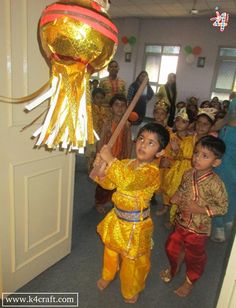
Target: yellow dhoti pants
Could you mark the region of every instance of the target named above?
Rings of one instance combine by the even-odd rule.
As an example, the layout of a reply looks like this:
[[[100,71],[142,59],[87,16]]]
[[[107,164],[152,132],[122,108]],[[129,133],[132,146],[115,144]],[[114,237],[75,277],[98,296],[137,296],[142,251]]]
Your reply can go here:
[[[104,255],[102,277],[105,280],[110,281],[114,279],[116,274],[120,266],[120,270],[121,292],[125,299],[129,299],[133,297],[143,290],[145,286],[145,281],[150,270],[150,252],[135,259],[131,259],[121,255],[105,246],[104,251]]]

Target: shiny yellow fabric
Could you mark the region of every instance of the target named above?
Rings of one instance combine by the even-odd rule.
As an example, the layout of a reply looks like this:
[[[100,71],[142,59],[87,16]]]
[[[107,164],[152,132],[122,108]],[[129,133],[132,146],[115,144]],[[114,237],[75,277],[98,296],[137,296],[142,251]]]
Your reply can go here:
[[[191,167],[191,161],[193,153],[194,146],[196,141],[196,137],[197,136],[194,135],[186,137],[181,141],[180,146],[180,150],[174,161],[172,166],[169,170],[165,177],[165,194],[171,198],[177,190],[181,182],[182,177],[185,171],[189,170]],[[170,221],[173,222],[175,217],[176,210],[176,206],[172,204],[172,207],[170,211]]]
[[[112,281],[115,277],[116,274],[119,269],[120,258],[118,253],[110,249],[105,246],[104,249],[103,261],[102,278],[107,281]]]
[[[103,187],[107,189],[117,189],[112,198],[113,202],[120,210],[131,211],[137,210],[142,211],[149,206],[149,202],[153,194],[159,187],[160,183],[158,167],[153,163],[148,163],[141,165],[137,168],[135,166],[135,160],[115,160],[107,170],[106,177],[102,180],[97,179],[97,182]],[[137,259],[138,257],[149,253],[152,245],[151,240],[153,229],[153,224],[151,218],[138,222],[129,222],[119,219],[116,215],[113,208],[98,226],[97,230],[100,235],[102,240],[107,247],[126,257],[133,259]]]
[[[89,84],[90,75],[95,71],[100,70],[108,64],[114,53],[116,48],[115,42],[88,24],[79,19],[73,18],[64,12],[64,16],[62,15],[50,22],[46,23],[40,27],[40,37],[43,49],[51,62],[52,70],[51,70],[53,77],[57,77],[61,75],[62,80],[56,106],[45,136],[42,144],[46,143],[51,133],[55,128],[59,128],[52,146],[58,146],[63,140],[66,131],[68,130],[69,134],[66,143],[77,148],[81,148],[85,146],[85,140],[89,145],[94,143],[92,111]],[[81,100],[86,101],[86,110],[80,109]],[[80,123],[81,117],[87,118],[87,128],[84,127],[84,123]],[[86,1],[77,1],[78,6],[81,2],[82,6]],[[66,106],[63,105],[64,99],[68,100]],[[87,2],[88,9],[92,3]],[[64,119],[62,123],[60,119]]]
[[[84,85],[81,81],[85,78],[84,65],[80,62],[68,64],[66,65],[57,61],[52,61],[52,73],[53,77],[58,77],[60,73],[62,80],[60,89],[60,93],[58,97],[56,108],[55,108],[46,134],[43,142],[45,142],[51,132],[64,112],[66,112],[66,116],[63,123],[60,124],[60,128],[55,139],[54,144],[57,145],[62,141],[62,137],[65,131],[67,127],[69,131],[69,137],[70,143],[74,146],[83,147],[83,140],[78,140],[76,137],[76,129],[78,128],[83,137],[83,128],[78,121],[78,114],[80,105],[80,101],[84,91],[85,90]],[[66,108],[63,107],[64,98],[68,98]],[[91,136],[90,133],[94,126],[88,128],[89,136]],[[88,122],[89,126],[93,123]],[[92,116],[88,115],[89,119]],[[86,110],[89,112],[89,109]],[[89,140],[92,144],[91,140]],[[92,136],[93,139],[93,133]]]
[[[118,253],[110,249],[105,246],[104,251],[103,269],[102,274],[102,278],[108,281],[114,280],[116,274],[120,266],[120,270],[121,292],[125,299],[129,299],[133,297],[137,294],[141,292],[145,287],[145,281],[148,274],[150,270],[150,253],[142,256],[134,260],[124,257],[120,258]]]
[[[145,287],[145,282],[151,266],[150,259],[150,251],[148,254],[140,256],[140,257],[135,260],[132,260],[128,258],[122,257],[122,261],[120,273],[121,287],[121,292],[124,298],[129,299],[133,297],[137,294],[141,292]]]

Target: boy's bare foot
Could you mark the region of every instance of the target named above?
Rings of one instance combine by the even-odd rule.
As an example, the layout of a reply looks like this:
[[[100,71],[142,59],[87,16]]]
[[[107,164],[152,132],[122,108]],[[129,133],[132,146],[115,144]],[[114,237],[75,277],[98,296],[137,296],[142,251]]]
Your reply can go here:
[[[188,296],[191,291],[193,287],[193,284],[189,282],[186,279],[183,284],[177,289],[174,292],[180,297],[184,297]]]
[[[97,287],[102,291],[106,288],[107,288],[110,283],[110,281],[106,280],[105,280],[102,278],[100,278],[97,282]]]
[[[170,268],[166,268],[168,269],[163,270],[160,272],[160,276],[163,282],[168,283],[172,280],[172,278]]]
[[[125,299],[123,300],[127,303],[133,304],[137,302],[138,298],[139,295],[137,293],[136,295],[129,299]]]

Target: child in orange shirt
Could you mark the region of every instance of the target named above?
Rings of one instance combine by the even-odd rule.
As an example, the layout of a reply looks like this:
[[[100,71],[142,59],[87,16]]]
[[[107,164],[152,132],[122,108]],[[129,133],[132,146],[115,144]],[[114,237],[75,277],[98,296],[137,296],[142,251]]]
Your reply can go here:
[[[125,112],[127,108],[127,100],[125,96],[121,94],[116,94],[111,98],[110,103],[112,114],[112,118],[107,120],[104,124],[100,136],[100,140],[97,145],[97,151],[99,152],[103,145],[107,144],[112,134],[116,128]],[[111,150],[113,156],[119,159],[131,158],[131,150],[132,146],[131,133],[131,129],[128,120],[124,127],[120,133],[116,141]],[[105,213],[105,205],[112,200],[111,198],[114,191],[104,189],[98,184],[96,188],[95,195],[95,206],[98,212]]]

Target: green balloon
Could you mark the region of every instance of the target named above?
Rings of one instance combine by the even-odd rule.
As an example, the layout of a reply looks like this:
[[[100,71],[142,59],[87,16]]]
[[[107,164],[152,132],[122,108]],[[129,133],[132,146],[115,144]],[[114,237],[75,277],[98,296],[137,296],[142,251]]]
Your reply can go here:
[[[187,45],[187,47],[186,45],[184,49],[187,54],[191,54],[192,52],[192,47],[189,45]]]
[[[132,36],[131,36],[128,41],[129,41],[130,46],[131,45],[134,45],[136,42],[136,37]]]

